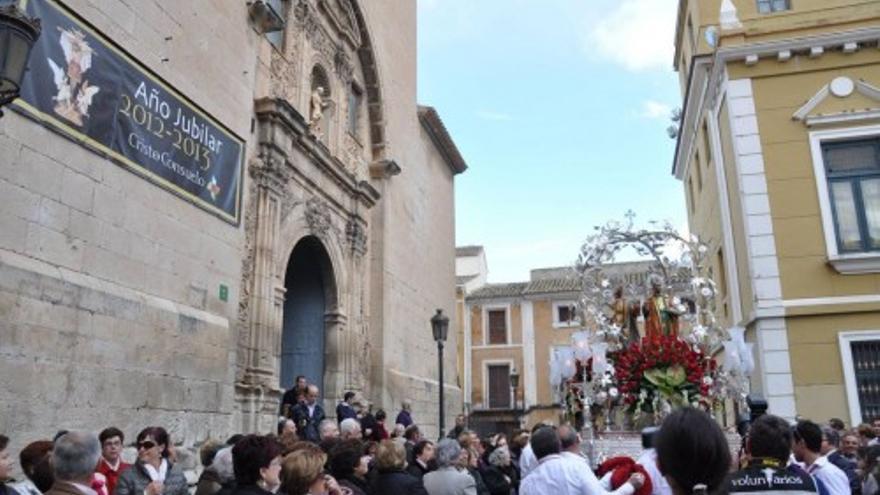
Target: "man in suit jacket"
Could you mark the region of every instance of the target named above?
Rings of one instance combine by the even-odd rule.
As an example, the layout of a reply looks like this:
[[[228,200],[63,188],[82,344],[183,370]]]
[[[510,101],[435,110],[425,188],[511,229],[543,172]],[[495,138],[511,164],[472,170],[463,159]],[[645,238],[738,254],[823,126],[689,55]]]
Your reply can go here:
[[[337,423],[340,424],[344,420],[350,418],[357,419],[357,413],[351,403],[351,401],[355,398],[356,394],[352,391],[349,391],[344,394],[344,400],[338,404],[336,408]]]
[[[423,479],[424,475],[431,471],[431,465],[434,460],[434,453],[435,449],[433,443],[428,440],[420,440],[413,448],[413,462],[409,464],[406,469],[408,473],[421,480]]]
[[[305,401],[293,407],[293,411],[292,418],[295,422],[298,433],[301,439],[310,441],[316,443],[320,442],[319,427],[320,422],[326,417],[322,406],[318,403],[319,389],[314,385],[309,385],[306,392]]]
[[[93,495],[97,493],[91,486],[91,480],[101,454],[101,445],[96,434],[72,431],[60,436],[55,443],[52,455],[52,460],[55,476],[55,481],[51,488],[45,495]]]

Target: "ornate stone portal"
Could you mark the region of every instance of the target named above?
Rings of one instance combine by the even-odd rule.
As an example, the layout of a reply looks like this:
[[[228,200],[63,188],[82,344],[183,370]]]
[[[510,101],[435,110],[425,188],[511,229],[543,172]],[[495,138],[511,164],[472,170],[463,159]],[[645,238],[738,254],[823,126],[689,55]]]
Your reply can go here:
[[[381,157],[384,132],[376,120],[381,113],[380,91],[373,87],[379,78],[368,70],[357,71],[351,60],[373,60],[361,18],[349,0],[291,2],[283,46],[271,56],[270,95],[255,102],[258,151],[248,166],[250,183],[247,189],[244,222],[247,255],[243,263],[238,329],[239,337],[236,384],[237,410],[241,431],[271,431],[277,416],[279,399],[286,384],[279,383],[286,268],[295,245],[304,238],[316,238],[328,256],[330,266],[325,269],[324,368],[324,384],[319,384],[328,406],[347,389],[367,392],[371,349],[368,338],[370,269],[367,256],[370,210],[380,198],[376,189],[361,178],[367,175],[366,164]],[[347,105],[366,105],[371,124],[344,121],[360,113]],[[315,74],[322,74],[322,99],[317,108],[313,92]],[[366,102],[343,96],[364,87],[370,97]],[[317,126],[317,118],[325,107],[346,109],[329,113]]]

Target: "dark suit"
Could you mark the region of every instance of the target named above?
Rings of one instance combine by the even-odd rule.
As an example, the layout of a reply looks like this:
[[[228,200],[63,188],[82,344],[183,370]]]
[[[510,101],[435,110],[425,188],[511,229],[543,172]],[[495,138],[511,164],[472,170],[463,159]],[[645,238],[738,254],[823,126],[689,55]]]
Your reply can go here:
[[[321,405],[316,403],[312,414],[310,416],[308,405],[304,403],[295,405],[292,411],[292,418],[296,426],[299,435],[301,439],[310,441],[314,443],[318,443],[320,438],[319,431],[319,423],[325,419],[325,414]]]
[[[296,399],[298,394],[303,392],[295,387],[293,387],[285,392],[282,398],[280,406],[279,415],[289,418],[292,418],[292,410],[298,403]]]
[[[414,460],[414,462],[408,464],[406,468],[406,472],[418,479],[422,480],[425,474],[431,470],[429,468],[422,465],[418,460]]]
[[[849,481],[850,487],[853,495],[861,495],[861,483],[856,472],[857,463],[847,458],[839,451],[836,450],[828,455],[828,461],[842,470],[846,475]]]
[[[341,402],[337,405],[336,410],[337,422],[340,423],[345,419],[352,418],[357,419],[357,414],[353,407],[349,404],[345,402]]]

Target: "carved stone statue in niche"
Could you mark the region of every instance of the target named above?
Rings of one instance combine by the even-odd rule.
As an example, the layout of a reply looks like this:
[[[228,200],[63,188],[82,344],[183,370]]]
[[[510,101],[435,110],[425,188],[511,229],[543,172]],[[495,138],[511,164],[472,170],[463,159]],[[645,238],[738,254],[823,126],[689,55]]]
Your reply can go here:
[[[321,86],[317,86],[312,93],[310,101],[310,119],[309,124],[311,132],[320,139],[323,135],[322,124],[325,110],[329,107],[330,103],[325,96],[325,89]]]

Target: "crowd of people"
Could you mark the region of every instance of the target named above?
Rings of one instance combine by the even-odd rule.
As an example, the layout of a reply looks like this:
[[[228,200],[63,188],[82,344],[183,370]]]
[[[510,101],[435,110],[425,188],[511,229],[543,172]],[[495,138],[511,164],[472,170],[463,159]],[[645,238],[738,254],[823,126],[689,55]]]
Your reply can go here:
[[[62,430],[53,438],[31,442],[18,455],[24,479],[17,481],[10,479],[12,463],[8,437],[0,435],[0,495],[431,495],[594,495],[787,494],[880,495],[880,421],[848,431],[838,419],[822,425],[804,419],[792,424],[777,416],[763,415],[753,420],[745,433],[739,454],[732,457],[728,439],[714,419],[698,409],[684,408],[672,412],[659,427],[643,431],[643,454],[637,459],[619,457],[604,460],[596,471],[584,455],[579,433],[573,426],[540,424],[511,436],[496,434],[483,438],[467,428],[461,415],[447,437],[435,442],[424,438],[406,401],[392,426],[386,429],[384,410],[373,413],[355,393],[347,392],[336,408],[336,418],[325,418],[317,387],[300,380],[283,398],[277,431],[264,435],[235,435],[224,442],[206,441],[199,452],[204,469],[193,486],[180,466],[169,433],[159,425],[142,429],[136,437],[137,460],[129,466],[122,458],[126,435],[112,426],[98,433]]]

